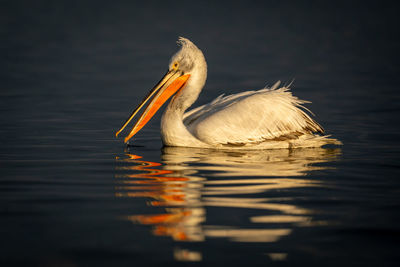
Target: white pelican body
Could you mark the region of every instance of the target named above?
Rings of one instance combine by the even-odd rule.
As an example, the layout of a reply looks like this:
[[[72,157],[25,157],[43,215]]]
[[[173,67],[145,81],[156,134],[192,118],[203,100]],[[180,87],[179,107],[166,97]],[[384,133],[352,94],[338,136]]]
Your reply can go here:
[[[302,105],[305,101],[300,100],[291,94],[288,87],[278,88],[280,81],[270,88],[266,88],[256,91],[250,91],[223,97],[222,95],[210,103],[185,112],[196,100],[205,83],[207,75],[207,65],[202,52],[188,39],[180,38],[181,50],[172,57],[168,72],[132,114],[117,134],[117,136],[151,97],[152,99],[130,133],[125,139],[125,143],[144,126],[161,106],[171,96],[175,94],[164,112],[161,123],[161,132],[164,145],[169,146],[175,146],[228,149],[260,149],[306,147],[319,147],[326,144],[342,144],[338,140],[313,133],[323,133],[322,127],[309,116]]]

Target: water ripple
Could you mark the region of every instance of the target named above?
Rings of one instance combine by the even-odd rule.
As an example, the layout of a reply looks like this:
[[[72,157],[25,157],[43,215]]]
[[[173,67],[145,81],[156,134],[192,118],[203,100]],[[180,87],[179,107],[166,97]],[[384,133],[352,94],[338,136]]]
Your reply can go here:
[[[341,153],[340,149],[326,149],[322,148],[310,149],[230,152],[188,148],[165,147],[162,152],[161,162],[148,161],[128,150],[125,156],[117,157],[115,196],[122,198],[143,198],[148,200],[148,214],[128,214],[122,218],[133,223],[151,226],[152,232],[155,236],[169,236],[177,241],[204,241],[209,238],[224,238],[233,242],[275,242],[292,233],[293,228],[314,225],[323,225],[330,222],[313,221],[315,211],[295,204],[295,196],[289,198],[287,193],[297,188],[325,187],[324,182],[306,177],[312,172],[328,169],[323,163],[335,161]],[[208,223],[207,212],[211,208],[248,210],[252,215],[247,217],[244,223],[237,225],[221,215],[222,221],[218,224]],[[181,256],[180,251],[174,253]]]

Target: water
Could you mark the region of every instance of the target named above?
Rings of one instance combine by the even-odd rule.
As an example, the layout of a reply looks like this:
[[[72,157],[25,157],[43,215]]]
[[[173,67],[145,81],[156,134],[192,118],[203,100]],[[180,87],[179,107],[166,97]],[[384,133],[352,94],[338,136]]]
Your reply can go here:
[[[85,266],[228,265],[385,265],[394,265],[398,262],[399,226],[399,131],[398,122],[400,97],[397,78],[399,71],[398,49],[399,45],[396,6],[389,3],[270,3],[248,2],[215,4],[206,2],[170,4],[134,3],[22,1],[0,4],[1,33],[0,156],[2,174],[0,180],[0,260],[3,266],[21,265],[46,266]],[[162,148],[159,133],[160,113],[137,137],[133,147],[127,147],[114,135],[131,111],[165,71],[169,58],[177,49],[174,43],[179,35],[190,38],[203,50],[210,68],[207,84],[196,105],[206,103],[220,94],[260,88],[279,79],[286,83],[295,78],[293,89],[295,95],[314,102],[308,105],[327,132],[345,143],[342,147],[314,149],[232,152],[179,148]]]

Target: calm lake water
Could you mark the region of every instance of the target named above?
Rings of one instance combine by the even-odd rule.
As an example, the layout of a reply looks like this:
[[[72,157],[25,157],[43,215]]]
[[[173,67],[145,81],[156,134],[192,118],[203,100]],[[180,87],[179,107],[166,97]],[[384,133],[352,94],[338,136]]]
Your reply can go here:
[[[215,4],[206,2],[152,3],[115,3],[111,1],[84,3],[77,1],[1,1],[0,6],[0,143],[1,176],[0,181],[0,262],[5,266],[171,266],[177,265],[228,266],[308,265],[315,266],[394,266],[399,262],[400,226],[399,115],[400,108],[398,7],[389,3],[348,2],[320,3],[248,2]],[[209,67],[207,84],[195,106],[205,103],[220,95],[261,88],[278,80],[288,83],[295,79],[292,90],[295,95],[313,102],[307,105],[327,132],[345,143],[340,147],[310,149],[233,152],[183,148],[162,147],[159,131],[160,113],[137,136],[130,148],[113,136],[132,110],[166,70],[170,56],[177,51],[176,41],[179,35],[189,38],[203,50]]]

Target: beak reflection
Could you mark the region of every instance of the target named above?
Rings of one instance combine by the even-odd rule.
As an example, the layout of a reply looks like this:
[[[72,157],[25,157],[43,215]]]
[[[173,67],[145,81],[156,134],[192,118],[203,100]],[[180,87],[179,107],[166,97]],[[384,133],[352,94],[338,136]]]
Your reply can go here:
[[[341,153],[340,149],[326,149],[322,148],[293,150],[279,149],[267,151],[243,151],[237,152],[215,151],[211,154],[203,149],[176,147],[164,147],[160,163],[148,161],[130,152],[117,160],[117,168],[115,193],[118,198],[147,198],[148,210],[145,214],[130,213],[122,218],[137,224],[149,225],[154,236],[168,236],[177,241],[194,241],[201,242],[210,238],[223,238],[235,242],[260,242],[273,243],[290,234],[295,228],[329,224],[332,222],[317,220],[313,216],[318,212],[297,204],[296,197],[290,197],[290,190],[297,192],[303,188],[327,187],[324,181],[315,178],[311,179],[306,175],[312,172],[327,169],[326,163],[335,161]],[[214,215],[223,223],[219,225],[207,225],[207,207],[220,208],[227,212]],[[229,221],[229,214],[247,214],[245,210],[252,210],[251,215],[241,223],[234,225]],[[286,192],[283,198],[275,192]],[[249,221],[253,227],[248,227]]]

